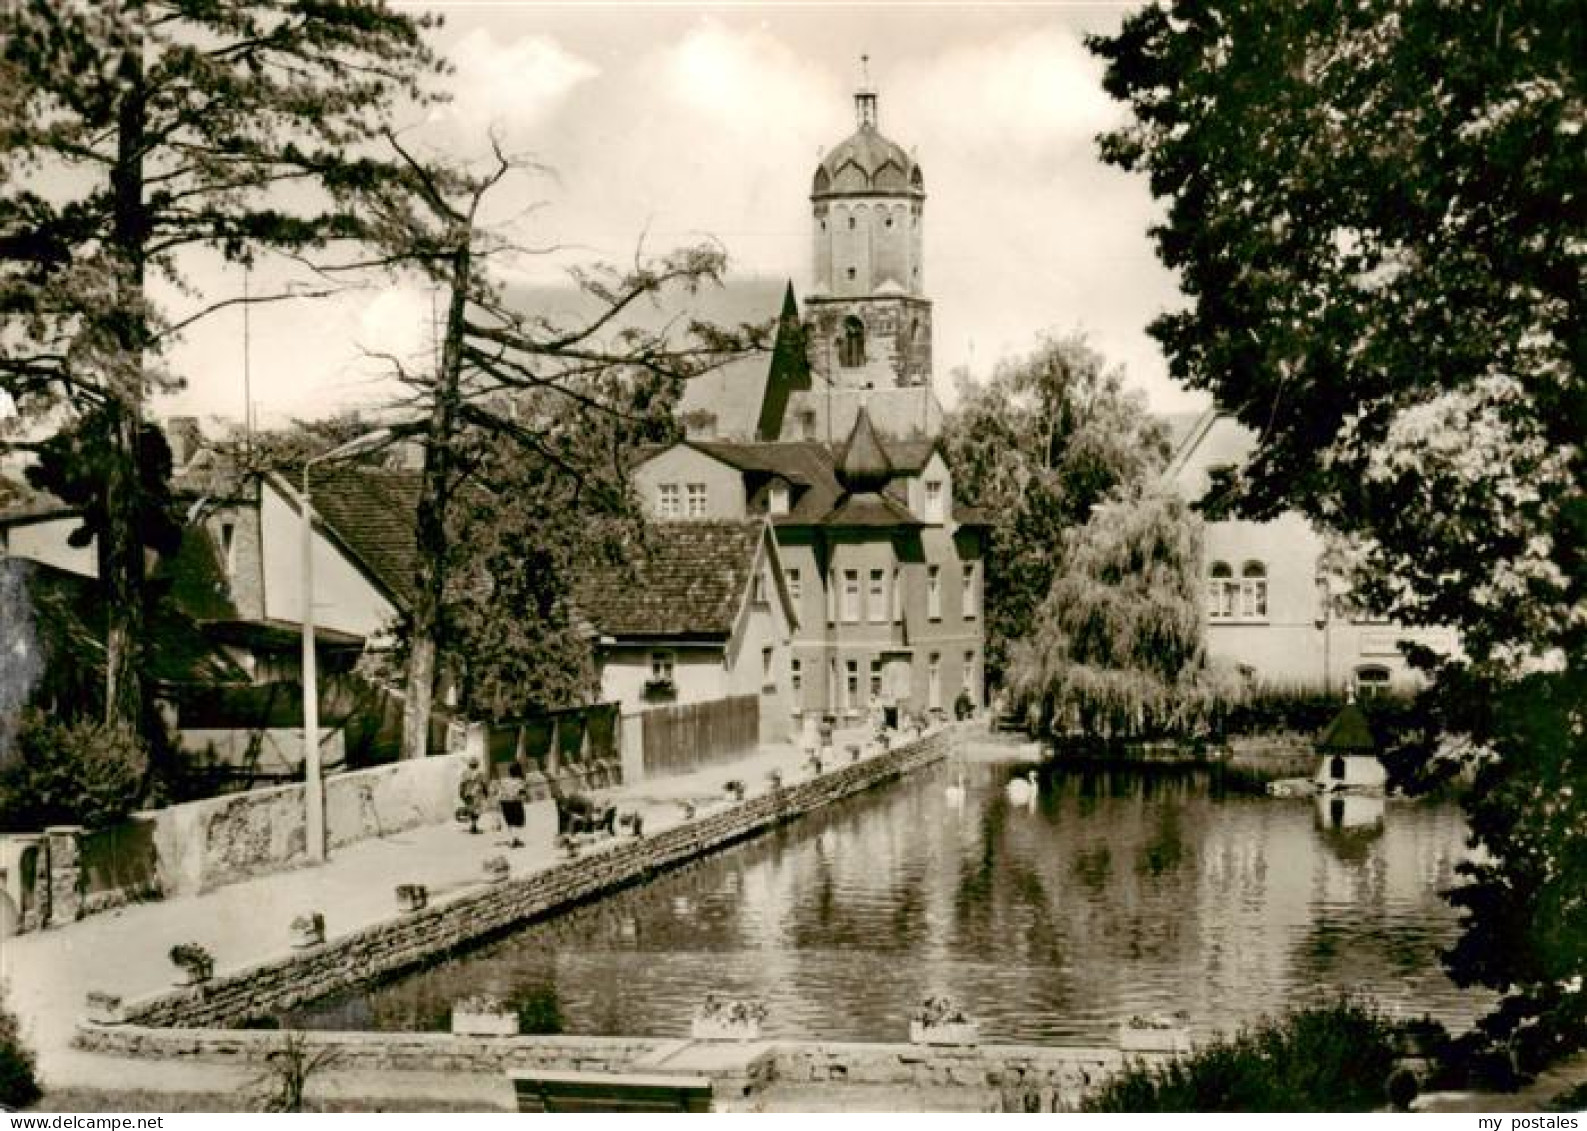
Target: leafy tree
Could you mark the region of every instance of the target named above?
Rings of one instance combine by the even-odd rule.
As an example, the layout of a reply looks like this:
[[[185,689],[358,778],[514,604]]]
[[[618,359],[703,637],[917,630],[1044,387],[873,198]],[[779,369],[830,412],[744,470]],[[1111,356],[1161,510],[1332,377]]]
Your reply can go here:
[[[1059,738],[1077,736],[1110,740],[1188,733],[1204,725],[1214,705],[1237,694],[1237,678],[1209,667],[1204,651],[1200,527],[1184,502],[1170,493],[1136,488],[1097,505],[1084,525],[1065,530],[1054,558],[1055,576],[1024,637],[1014,645],[1009,679],[1014,705],[1041,731]]]
[[[92,828],[113,824],[137,808],[142,796],[148,764],[144,747],[138,735],[128,728],[87,721],[65,725],[32,711],[23,714],[18,740],[19,756],[0,769],[0,827],[13,830],[38,830],[54,824],[82,824]]]
[[[1015,643],[1024,637],[1055,575],[1053,550],[1067,528],[1085,521],[1093,505],[1122,484],[1140,482],[1166,460],[1166,436],[1147,415],[1142,397],[1124,391],[1122,370],[1113,368],[1079,335],[1047,340],[1029,356],[1001,363],[988,381],[977,386],[960,374],[958,406],[945,423],[945,450],[959,498],[990,513],[994,524],[986,558],[987,672],[995,683],[1006,669]]]
[[[0,1003],[0,1103],[12,1110],[25,1109],[42,1097],[42,1090],[39,1083],[35,1056],[23,1041],[18,1021],[14,1014]],[[0,1002],[3,1002],[5,984],[0,982]]]
[[[0,7],[0,326],[0,386],[27,418],[54,423],[85,419],[103,447],[94,461],[99,575],[111,613],[106,642],[106,718],[133,724],[140,710],[145,562],[139,527],[151,470],[140,461],[145,400],[178,384],[160,358],[183,328],[237,300],[196,297],[187,281],[195,255],[209,253],[247,262],[259,248],[303,249],[360,233],[360,223],[343,204],[350,189],[365,186],[381,169],[359,155],[386,109],[402,95],[419,96],[418,82],[437,65],[420,37],[428,21],[355,0],[262,0],[247,4],[199,4],[176,0],[113,0],[95,5],[18,0]]]
[[[1106,88],[1129,105],[1134,121],[1101,140],[1106,159],[1149,175],[1168,212],[1154,233],[1161,259],[1178,273],[1190,304],[1152,325],[1176,375],[1206,390],[1261,438],[1249,463],[1221,484],[1215,504],[1257,518],[1291,507],[1353,540],[1353,587],[1377,611],[1411,624],[1451,624],[1463,633],[1460,657],[1416,656],[1437,678],[1425,701],[1428,741],[1405,743],[1400,770],[1478,766],[1467,804],[1479,859],[1462,866],[1465,936],[1448,957],[1453,977],[1498,989],[1508,1000],[1488,1021],[1499,1035],[1533,1024],[1581,1039],[1587,966],[1587,696],[1583,671],[1587,600],[1587,382],[1582,381],[1586,155],[1582,80],[1587,28],[1576,5],[1543,0],[1485,3],[1190,0],[1145,8],[1090,45],[1107,62]]]

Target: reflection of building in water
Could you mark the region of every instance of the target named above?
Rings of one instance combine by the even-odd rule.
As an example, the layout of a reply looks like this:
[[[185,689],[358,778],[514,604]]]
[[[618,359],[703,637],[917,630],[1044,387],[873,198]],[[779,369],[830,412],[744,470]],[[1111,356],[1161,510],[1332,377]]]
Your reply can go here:
[[[1316,827],[1326,831],[1369,831],[1379,834],[1383,828],[1386,802],[1380,795],[1340,794],[1319,794],[1315,799]]]

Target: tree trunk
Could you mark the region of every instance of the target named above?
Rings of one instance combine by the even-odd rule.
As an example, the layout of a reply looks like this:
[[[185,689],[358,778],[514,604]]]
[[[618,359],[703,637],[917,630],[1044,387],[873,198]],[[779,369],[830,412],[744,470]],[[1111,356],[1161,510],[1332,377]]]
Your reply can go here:
[[[437,671],[437,657],[445,590],[445,561],[448,547],[446,527],[452,465],[452,448],[461,375],[467,297],[471,284],[471,225],[464,225],[452,256],[450,275],[451,293],[441,360],[426,437],[423,477],[416,517],[416,561],[415,594],[409,620],[409,648],[402,756],[405,760],[426,757]]]
[[[141,52],[137,45],[129,50],[123,71],[129,84],[118,113],[118,155],[111,178],[114,197],[112,243],[123,268],[112,324],[121,354],[120,367],[105,375],[109,419],[104,524],[97,555],[102,595],[106,609],[106,723],[142,732],[145,563],[139,521],[141,412],[148,331],[143,294],[149,223],[144,197],[143,157],[147,119]]]

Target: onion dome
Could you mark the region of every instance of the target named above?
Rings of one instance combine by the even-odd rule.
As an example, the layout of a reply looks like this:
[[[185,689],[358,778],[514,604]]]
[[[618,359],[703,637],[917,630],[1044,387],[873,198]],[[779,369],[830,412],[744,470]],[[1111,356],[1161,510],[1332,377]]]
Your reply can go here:
[[[863,404],[857,413],[854,425],[844,447],[837,469],[837,477],[841,486],[850,494],[879,493],[892,478],[893,468]]]
[[[885,192],[920,197],[924,196],[922,172],[917,162],[902,146],[881,134],[877,127],[877,94],[867,81],[855,93],[857,130],[822,157],[815,174],[812,189],[813,197],[859,193]]]

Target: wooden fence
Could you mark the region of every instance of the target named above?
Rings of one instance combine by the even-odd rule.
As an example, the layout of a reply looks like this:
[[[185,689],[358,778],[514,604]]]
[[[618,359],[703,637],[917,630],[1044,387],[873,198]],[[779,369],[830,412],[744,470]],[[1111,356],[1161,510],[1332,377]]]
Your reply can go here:
[[[686,772],[715,762],[737,757],[754,750],[759,744],[759,696],[745,695],[698,703],[652,709],[637,716],[642,728],[643,765],[647,775]]]

